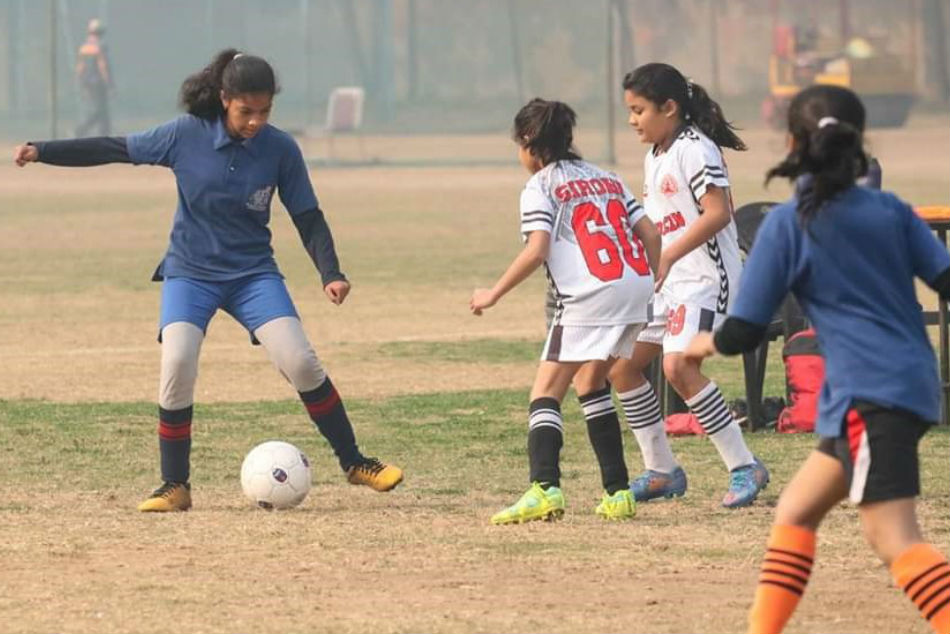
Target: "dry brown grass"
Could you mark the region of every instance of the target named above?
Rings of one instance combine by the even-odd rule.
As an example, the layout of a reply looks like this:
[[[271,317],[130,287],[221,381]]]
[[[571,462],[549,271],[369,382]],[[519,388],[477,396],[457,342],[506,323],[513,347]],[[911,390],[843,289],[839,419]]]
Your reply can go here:
[[[776,494],[806,450],[804,440],[792,442],[764,504],[740,513],[726,513],[714,505],[724,478],[709,445],[696,445],[692,459],[706,462],[687,500],[642,506],[636,522],[604,526],[589,513],[598,496],[589,451],[576,457],[569,497],[573,508],[562,523],[494,530],[484,520],[520,488],[521,456],[507,455],[505,472],[482,456],[466,457],[428,472],[416,465],[404,490],[387,497],[354,490],[329,477],[334,466],[323,458],[314,493],[299,511],[270,515],[247,508],[223,476],[196,489],[197,508],[188,514],[156,517],[130,513],[152,471],[152,455],[134,457],[138,475],[111,487],[74,485],[53,456],[47,467],[60,484],[49,486],[10,475],[0,486],[0,627],[3,632],[323,632],[622,632],[729,632],[741,629]],[[517,359],[486,364],[382,355],[380,345],[402,341],[453,341],[484,338],[541,339],[541,279],[533,280],[480,320],[469,316],[466,304],[472,287],[492,281],[518,248],[515,206],[524,175],[514,166],[492,168],[318,170],[313,176],[355,289],[345,306],[336,309],[324,300],[291,223],[275,208],[276,252],[308,331],[345,397],[375,403],[397,394],[528,387],[535,362]],[[174,201],[174,184],[162,170],[122,167],[76,170],[0,167],[0,401],[102,402],[152,401],[156,389],[159,348],[154,342],[159,288],[147,279],[165,247]],[[789,632],[928,631],[859,538],[853,508],[829,516],[813,582]],[[886,185],[916,203],[947,203],[950,195],[950,131],[942,120],[917,120],[910,129],[872,133],[872,147],[884,164]],[[293,393],[229,317],[217,317],[204,348],[196,399],[201,403],[287,399]],[[746,132],[752,152],[729,155],[737,203],[782,197],[783,186],[761,191],[761,174],[782,152],[781,136],[761,129]],[[949,543],[945,434],[927,445],[935,471],[921,509],[925,527],[946,552]],[[435,460],[404,452],[381,418],[359,428],[410,464]],[[619,171],[636,192],[640,185],[641,148],[623,135]],[[43,437],[24,432],[3,448],[6,461],[37,448]],[[477,152],[514,154],[502,136],[470,140]],[[464,494],[437,493],[446,478],[461,478]],[[106,481],[111,460],[134,460],[125,453],[101,459]],[[430,140],[425,152],[446,146],[446,140]]]

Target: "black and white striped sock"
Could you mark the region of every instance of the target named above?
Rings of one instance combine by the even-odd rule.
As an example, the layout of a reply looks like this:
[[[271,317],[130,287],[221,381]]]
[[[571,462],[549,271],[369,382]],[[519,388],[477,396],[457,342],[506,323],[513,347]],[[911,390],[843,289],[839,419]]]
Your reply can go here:
[[[754,458],[744,441],[740,427],[733,417],[717,385],[711,380],[700,392],[684,401],[697,418],[724,461],[729,471],[754,463]]]
[[[529,421],[528,448],[531,482],[538,482],[547,487],[560,485],[559,453],[563,443],[563,422],[560,409],[560,404],[555,398],[542,397],[531,401],[529,408]]]
[[[647,381],[641,386],[629,391],[617,394],[623,407],[627,422],[636,439],[641,451],[646,469],[668,474],[673,472],[678,465],[672,451],[666,432],[658,400],[651,384]]]
[[[586,420],[589,438],[598,460],[604,490],[611,495],[629,486],[629,477],[623,454],[623,444],[619,420],[612,400],[610,386],[578,397]]]

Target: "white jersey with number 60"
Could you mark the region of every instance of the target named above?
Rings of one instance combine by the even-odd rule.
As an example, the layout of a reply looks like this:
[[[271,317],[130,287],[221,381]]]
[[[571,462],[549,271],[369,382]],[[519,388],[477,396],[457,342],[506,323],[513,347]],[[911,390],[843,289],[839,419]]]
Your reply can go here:
[[[646,322],[649,304],[653,296],[653,276],[642,244],[632,231],[632,226],[646,213],[618,176],[582,160],[562,160],[547,165],[528,181],[521,195],[521,230],[524,237],[535,231],[545,231],[551,234],[550,250],[545,266],[556,296],[555,325],[576,326],[611,326]]]

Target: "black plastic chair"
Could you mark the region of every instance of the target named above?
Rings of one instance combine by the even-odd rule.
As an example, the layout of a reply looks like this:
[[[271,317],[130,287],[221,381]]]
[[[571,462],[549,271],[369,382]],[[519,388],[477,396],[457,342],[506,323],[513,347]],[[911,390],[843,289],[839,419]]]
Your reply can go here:
[[[749,426],[753,431],[762,428],[768,421],[763,420],[763,388],[768,356],[769,344],[781,337],[786,340],[796,333],[809,327],[807,321],[799,305],[792,295],[788,295],[767,329],[765,337],[756,350],[743,354],[743,364]],[[748,203],[736,210],[735,215],[740,250],[746,255],[751,250],[758,228],[769,209],[778,203],[765,201]]]

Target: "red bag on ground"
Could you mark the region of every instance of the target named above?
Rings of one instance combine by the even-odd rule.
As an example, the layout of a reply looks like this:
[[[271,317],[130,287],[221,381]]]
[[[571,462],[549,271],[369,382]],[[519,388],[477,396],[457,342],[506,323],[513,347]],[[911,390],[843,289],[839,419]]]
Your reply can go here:
[[[782,352],[786,375],[786,382],[790,405],[781,411],[777,422],[777,431],[787,433],[814,432],[819,396],[824,379],[824,361],[820,351],[814,329],[808,329],[797,333],[788,339],[784,345]]]
[[[694,414],[687,412],[677,413],[668,415],[665,420],[665,426],[667,434],[674,435],[701,435],[705,433],[698,419]]]

